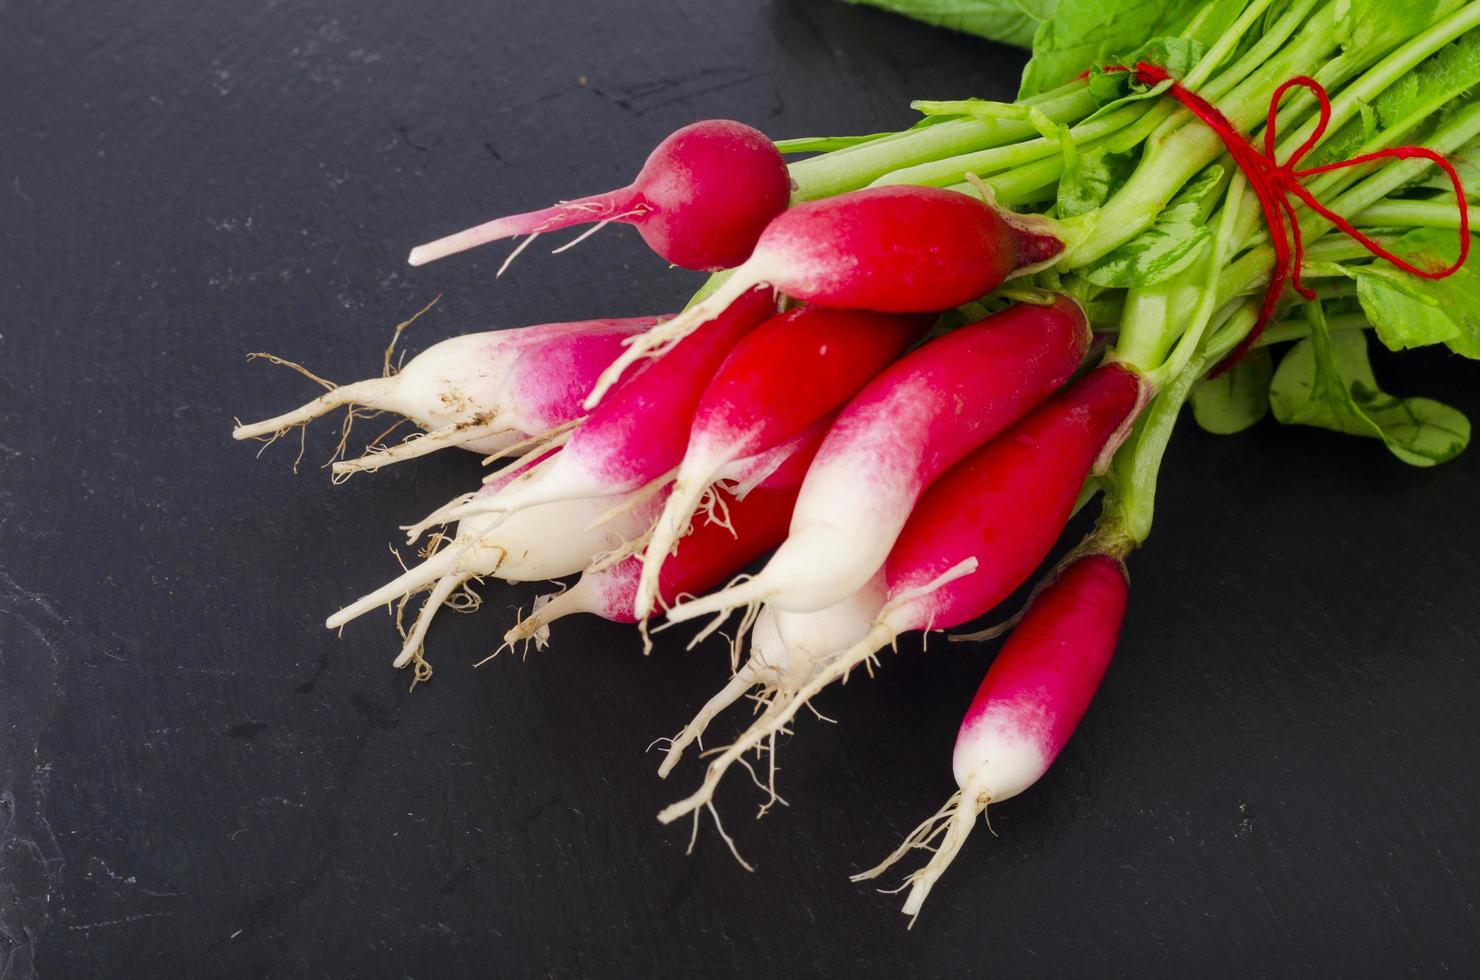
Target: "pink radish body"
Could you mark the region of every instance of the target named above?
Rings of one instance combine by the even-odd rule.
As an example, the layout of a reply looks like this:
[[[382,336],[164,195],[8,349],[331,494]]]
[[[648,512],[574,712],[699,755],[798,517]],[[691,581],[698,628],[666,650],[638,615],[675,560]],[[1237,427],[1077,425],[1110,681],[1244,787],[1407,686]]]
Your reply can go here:
[[[805,479],[787,539],[760,574],[742,584],[674,608],[669,618],[680,621],[761,599],[778,608],[801,612],[826,607],[858,589],[882,566],[921,493],[940,474],[1007,427],[1069,379],[1087,352],[1090,334],[1084,314],[1072,300],[1061,297],[1050,306],[1017,305],[977,323],[956,329],[911,353],[876,377],[840,414]]]
[[[637,596],[637,616],[645,619],[652,611],[660,567],[685,528],[697,502],[728,463],[786,441],[841,406],[910,345],[927,327],[930,318],[827,309],[807,306],[771,319],[740,342],[721,366],[700,399],[669,501],[656,525],[644,559],[644,572]]]
[[[480,453],[496,453],[530,436],[567,423],[582,415],[581,402],[600,373],[621,350],[623,341],[659,322],[659,318],[643,317],[550,324],[469,334],[439,342],[411,360],[397,373],[337,387],[295,410],[261,422],[237,427],[232,434],[238,440],[273,435],[306,423],[340,406],[358,406],[401,414],[428,431],[384,451],[335,465],[337,474],[372,469],[454,445]]]
[[[333,630],[372,610],[431,588],[431,594],[423,605],[395,663],[399,668],[417,658],[428,626],[439,607],[471,579],[493,577],[512,582],[549,580],[581,572],[602,554],[621,548],[645,533],[663,499],[659,495],[623,509],[621,498],[598,498],[561,501],[534,506],[501,520],[469,521],[459,524],[451,540],[425,561],[329,617],[325,625]],[[498,484],[490,484],[482,492],[497,492]]]
[[[756,289],[742,297],[723,314],[630,377],[577,427],[562,451],[548,465],[526,472],[493,495],[485,494],[445,514],[448,519],[466,518],[479,513],[509,512],[540,503],[583,497],[607,496],[635,491],[671,472],[683,457],[697,403],[719,366],[743,338],[775,312],[775,302],[768,290]]]
[[[559,204],[543,210],[501,218],[413,249],[408,260],[414,267],[492,241],[516,236],[540,234],[576,225],[617,221],[634,225],[652,250],[674,265],[709,272],[738,265],[750,255],[761,232],[787,206],[791,192],[790,178],[782,156],[764,133],[731,120],[709,120],[688,125],[671,134],[656,147],[633,182],[625,188]]]
[[[884,603],[885,589],[882,574],[877,574],[859,590],[832,606],[810,613],[786,612],[763,606],[751,631],[751,653],[746,662],[670,742],[658,774],[666,779],[688,746],[701,738],[709,723],[725,709],[745,696],[753,696],[770,706],[785,706],[815,675],[831,655],[864,639]]]
[[[960,727],[953,756],[953,771],[960,791],[936,814],[914,831],[899,849],[877,867],[854,877],[854,881],[875,877],[911,850],[944,834],[928,864],[909,876],[910,891],[902,911],[916,916],[930,890],[959,851],[986,805],[1006,800],[1028,788],[1046,772],[1083,717],[1111,661],[1128,600],[1128,585],[1121,560],[1099,553],[1076,559],[1037,595],[986,674]]]
[[[1113,437],[1123,432],[1142,401],[1141,380],[1117,364],[1091,372],[943,475],[921,498],[884,564],[888,601],[862,641],[832,657],[783,710],[765,712],[737,742],[711,763],[699,792],[659,813],[665,824],[709,802],[721,776],[734,761],[784,727],[815,694],[866,662],[903,631],[952,628],[982,615],[1009,596],[1045,557],[1070,516],[1084,480]]]
[[[593,390],[587,405],[594,405],[632,362],[678,340],[725,309],[735,299],[758,284],[767,284],[795,299],[825,307],[893,312],[935,312],[959,306],[989,293],[1010,276],[1039,269],[1063,251],[1063,243],[1051,234],[1046,219],[1006,215],[976,198],[956,192],[915,186],[897,186],[865,189],[798,205],[782,213],[765,228],[751,256],[713,293],[631,345]]]

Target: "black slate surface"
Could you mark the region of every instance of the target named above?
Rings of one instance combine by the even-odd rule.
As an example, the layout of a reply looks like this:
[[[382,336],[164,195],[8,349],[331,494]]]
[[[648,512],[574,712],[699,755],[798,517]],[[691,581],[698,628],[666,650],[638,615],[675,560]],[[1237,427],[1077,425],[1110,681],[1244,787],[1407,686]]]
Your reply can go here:
[[[1135,562],[1132,607],[1117,664],[1080,733],[1037,789],[997,809],[907,933],[896,902],[847,883],[949,794],[951,739],[990,651],[906,642],[879,677],[823,699],[837,727],[806,721],[783,753],[782,790],[794,805],[753,824],[754,789],[732,779],[720,803],[755,875],[739,870],[708,826],[686,858],[687,827],[661,828],[652,815],[698,777],[693,765],[661,784],[647,742],[673,731],[724,677],[718,650],[683,656],[671,640],[645,660],[630,629],[568,620],[545,655],[469,669],[536,588],[496,591],[478,617],[443,617],[431,637],[437,677],[409,696],[383,619],[326,634],[321,617],[389,573],[392,529],[475,480],[473,458],[446,455],[336,487],[282,443],[258,458],[227,437],[232,419],[277,411],[313,393],[301,377],[242,357],[270,349],[341,381],[375,372],[390,327],[442,291],[445,301],[407,334],[413,350],[467,328],[674,308],[696,280],[664,269],[629,230],[611,230],[561,257],[532,252],[495,285],[498,247],[415,271],[402,263],[407,246],[462,223],[625,180],[660,136],[692,118],[731,115],[785,137],[906,125],[908,98],[1010,94],[1021,55],[834,2],[292,2],[0,2],[0,976],[941,975],[1381,974],[1476,971],[1480,720],[1476,598],[1480,451],[1429,473],[1402,467],[1374,443],[1266,424],[1232,439],[1179,430],[1165,473],[1156,535]],[[1393,391],[1430,393],[1480,415],[1475,366],[1422,353],[1377,364]],[[328,425],[309,436],[310,464],[334,441]]]

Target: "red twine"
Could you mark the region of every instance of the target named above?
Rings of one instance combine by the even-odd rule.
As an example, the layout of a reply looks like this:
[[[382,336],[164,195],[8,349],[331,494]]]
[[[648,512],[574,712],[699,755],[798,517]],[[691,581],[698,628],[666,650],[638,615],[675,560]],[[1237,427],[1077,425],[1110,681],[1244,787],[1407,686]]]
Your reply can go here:
[[[1218,374],[1235,364],[1255,341],[1271,319],[1287,282],[1305,299],[1315,299],[1315,293],[1301,280],[1304,246],[1292,196],[1371,252],[1399,269],[1422,278],[1436,280],[1455,274],[1466,262],[1470,250],[1469,215],[1462,181],[1453,164],[1441,154],[1425,147],[1407,146],[1393,147],[1316,167],[1297,169],[1300,160],[1319,143],[1331,120],[1331,103],[1325,88],[1312,78],[1298,75],[1281,84],[1271,96],[1262,153],[1213,105],[1172,78],[1163,67],[1139,61],[1134,70],[1135,79],[1150,86],[1170,80],[1168,92],[1217,134],[1256,194],[1267,223],[1276,260],[1255,327],[1213,373]],[[1325,207],[1301,183],[1303,178],[1385,159],[1408,159],[1427,159],[1446,173],[1455,189],[1459,211],[1460,251],[1455,261],[1442,269],[1424,269],[1391,252],[1353,226],[1349,221]],[[1319,122],[1306,140],[1281,165],[1276,156],[1278,108],[1286,92],[1296,86],[1309,90],[1319,101]],[[1112,73],[1132,70],[1114,64],[1103,69]]]

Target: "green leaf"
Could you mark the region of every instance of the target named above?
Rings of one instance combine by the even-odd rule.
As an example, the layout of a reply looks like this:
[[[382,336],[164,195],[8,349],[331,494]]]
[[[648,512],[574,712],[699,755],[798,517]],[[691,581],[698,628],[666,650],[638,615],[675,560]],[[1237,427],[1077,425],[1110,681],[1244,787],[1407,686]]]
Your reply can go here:
[[[1357,294],[1363,310],[1384,344],[1394,350],[1443,343],[1459,355],[1480,360],[1480,244],[1472,240],[1471,256],[1462,268],[1445,279],[1432,280],[1406,273],[1379,259],[1368,265],[1349,268],[1357,283]],[[1458,238],[1454,231],[1420,228],[1406,233],[1393,248],[1394,252],[1419,267],[1438,268],[1452,263],[1458,253]]]
[[[1115,56],[1133,51],[1154,38],[1174,33],[1177,25],[1186,20],[1188,12],[1185,0],[1060,0],[1054,16],[1041,23],[1032,41],[1033,56],[1025,70],[1020,91],[1020,98],[1034,95],[1068,82],[1086,70]]]
[[[1171,278],[1196,260],[1200,251],[1212,239],[1212,230],[1206,223],[1207,207],[1221,183],[1225,171],[1215,164],[1185,187],[1158,216],[1151,227],[1082,270],[1083,277],[1100,286],[1122,288],[1153,285]]]
[[[983,37],[990,40],[1025,48],[1030,46],[1040,24],[1053,16],[1059,0],[848,0],[853,3],[860,3],[885,9],[929,24]]]
[[[1308,307],[1313,336],[1296,344],[1283,358],[1271,381],[1269,400],[1275,418],[1284,424],[1304,424],[1360,436],[1381,439],[1394,455],[1413,466],[1431,466],[1451,459],[1465,448],[1470,438],[1470,423],[1462,413],[1441,403],[1423,398],[1399,399],[1378,389],[1368,358],[1365,332],[1354,329],[1330,333],[1317,303]]]
[[[1094,210],[1103,204],[1129,177],[1135,168],[1136,156],[1133,152],[1117,153],[1100,148],[1078,156],[1067,166],[1058,186],[1057,215],[1061,218],[1068,218]]]
[[[1217,377],[1203,381],[1192,391],[1191,400],[1194,417],[1200,427],[1211,433],[1223,435],[1235,434],[1257,423],[1268,412],[1273,364],[1268,348],[1256,348],[1230,369]]]

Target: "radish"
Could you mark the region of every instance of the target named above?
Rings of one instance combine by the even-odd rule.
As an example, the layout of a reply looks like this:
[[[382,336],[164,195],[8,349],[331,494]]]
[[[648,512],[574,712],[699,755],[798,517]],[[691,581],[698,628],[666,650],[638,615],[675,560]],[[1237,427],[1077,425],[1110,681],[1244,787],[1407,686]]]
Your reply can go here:
[[[883,574],[876,574],[861,589],[830,607],[811,613],[786,612],[764,605],[751,632],[751,655],[724,687],[701,708],[692,721],[671,740],[658,774],[665,779],[680,759],[687,746],[701,739],[706,727],[720,712],[746,695],[770,706],[784,705],[791,700],[833,653],[859,642],[866,635],[883,604],[885,593]],[[774,772],[774,744],[769,751]],[[769,787],[774,796],[774,782]]]
[[[510,582],[549,580],[580,572],[604,553],[619,549],[646,531],[663,499],[657,496],[623,508],[621,499],[591,498],[554,502],[531,507],[497,522],[497,527],[472,521],[460,523],[453,534],[436,542],[442,547],[420,564],[328,617],[325,625],[333,630],[380,606],[405,599],[420,590],[431,589],[393,665],[400,667],[421,658],[421,645],[434,614],[470,580],[492,576]],[[497,493],[500,483],[486,485],[481,493]],[[549,456],[533,465],[547,465]]]
[[[627,380],[613,396],[603,401],[573,432],[563,450],[546,466],[530,470],[506,484],[502,491],[444,510],[443,516],[450,521],[483,513],[510,512],[539,503],[583,497],[609,496],[634,491],[670,473],[682,459],[695,409],[707,384],[738,342],[776,311],[774,297],[765,289],[756,289],[737,300],[727,311]]]
[[[658,814],[664,824],[709,803],[716,785],[733,762],[783,728],[813,696],[860,665],[873,662],[875,652],[905,631],[953,628],[985,613],[1013,593],[1047,554],[1071,514],[1085,477],[1127,432],[1145,393],[1140,378],[1114,363],[1091,372],[943,475],[921,498],[884,565],[888,600],[863,639],[834,656],[789,702],[775,710],[769,709],[732,745],[710,764],[699,791]]]
[[[1059,296],[1050,306],[1020,304],[942,336],[911,353],[875,378],[840,414],[804,481],[787,539],[758,576],[736,586],[670,609],[669,619],[680,621],[762,600],[779,609],[804,612],[829,606],[861,587],[883,564],[921,493],[937,476],[1015,421],[1069,379],[1084,357],[1091,339],[1087,320],[1075,301]]]
[[[792,184],[782,156],[764,133],[730,120],[707,120],[685,126],[667,137],[656,147],[633,182],[625,188],[561,203],[543,210],[500,218],[412,249],[408,261],[414,267],[495,240],[522,235],[535,235],[581,224],[618,221],[634,225],[652,250],[675,266],[711,272],[740,264],[750,255],[763,228],[788,205]]]
[[[913,849],[922,848],[935,852],[927,864],[907,877],[910,890],[902,911],[916,917],[932,887],[953,860],[986,806],[1015,796],[1035,783],[1048,769],[1083,717],[1111,661],[1128,600],[1127,576],[1120,558],[1094,552],[1071,562],[1033,601],[985,676],[960,726],[953,756],[953,770],[959,789],[942,809],[912,832],[898,849],[876,867],[852,877],[857,881],[876,877]]]
[[[635,340],[602,377],[586,402],[593,407],[630,364],[676,342],[756,285],[766,284],[797,300],[828,307],[897,313],[941,311],[959,306],[991,292],[1007,278],[1036,271],[1052,261],[1065,247],[1046,218],[1010,215],[974,197],[952,191],[913,186],[894,186],[860,190],[795,206],[776,217],[763,231],[752,255],[709,296]]]
[[[395,374],[338,386],[293,411],[258,423],[237,426],[232,436],[238,440],[276,435],[346,405],[402,414],[428,431],[388,449],[335,465],[338,474],[369,470],[454,445],[479,453],[497,453],[533,435],[570,422],[581,415],[581,401],[598,374],[620,352],[622,341],[656,324],[660,318],[645,317],[550,324],[469,334],[440,341],[416,357]]]
[[[661,565],[686,526],[697,502],[728,463],[783,442],[843,404],[923,333],[932,318],[829,309],[805,306],[772,319],[741,341],[720,367],[699,402],[669,501],[653,530],[636,599],[637,616],[645,619],[652,610]]]

